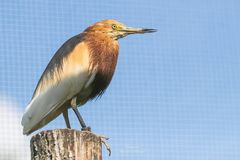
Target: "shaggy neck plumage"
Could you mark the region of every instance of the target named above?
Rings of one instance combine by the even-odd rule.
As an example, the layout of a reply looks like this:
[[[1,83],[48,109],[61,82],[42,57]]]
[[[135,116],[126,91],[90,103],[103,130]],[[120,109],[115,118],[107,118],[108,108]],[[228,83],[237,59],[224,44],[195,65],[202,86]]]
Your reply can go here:
[[[97,34],[91,33],[90,36],[88,35],[86,41],[89,47],[90,53],[90,63],[91,69],[95,69],[96,73],[95,79],[94,80],[92,84],[93,90],[90,96],[91,100],[97,96],[101,96],[104,92],[105,90],[108,86],[111,80],[115,70],[117,62],[119,46],[117,41],[113,41],[108,35],[104,34]]]

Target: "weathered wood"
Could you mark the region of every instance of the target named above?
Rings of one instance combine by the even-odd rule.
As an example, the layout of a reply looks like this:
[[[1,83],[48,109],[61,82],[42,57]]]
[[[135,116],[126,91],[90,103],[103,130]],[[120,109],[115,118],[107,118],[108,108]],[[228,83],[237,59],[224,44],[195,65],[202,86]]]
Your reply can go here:
[[[71,129],[55,129],[57,130],[53,130],[43,131],[37,134],[32,137],[30,145],[31,147],[31,159],[34,160],[102,160],[102,142],[101,137],[90,132],[84,131],[79,131]]]

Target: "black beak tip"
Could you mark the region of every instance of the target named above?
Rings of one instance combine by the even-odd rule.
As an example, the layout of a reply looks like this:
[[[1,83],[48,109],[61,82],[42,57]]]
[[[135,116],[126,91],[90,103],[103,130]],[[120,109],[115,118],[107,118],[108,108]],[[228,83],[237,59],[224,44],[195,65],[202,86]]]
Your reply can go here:
[[[157,32],[157,29],[143,29],[144,34],[145,33],[148,33]]]

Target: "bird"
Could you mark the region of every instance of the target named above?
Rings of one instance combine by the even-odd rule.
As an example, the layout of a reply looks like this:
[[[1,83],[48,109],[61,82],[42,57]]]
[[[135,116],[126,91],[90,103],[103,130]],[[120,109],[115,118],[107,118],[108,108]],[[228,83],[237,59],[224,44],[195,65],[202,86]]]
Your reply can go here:
[[[155,32],[157,31],[156,29],[136,28],[128,27],[122,23],[116,20],[107,19],[95,23],[87,28],[81,33],[69,39],[59,48],[50,61],[40,78],[34,91],[31,101],[27,106],[23,115],[21,123],[23,127],[23,134],[28,135],[44,126],[61,114],[63,115],[67,128],[71,128],[71,127],[68,115],[68,109],[72,109],[75,113],[80,123],[82,131],[83,130],[91,131],[91,128],[87,126],[77,108],[78,107],[83,105],[87,102],[102,96],[110,83],[117,65],[119,50],[119,39],[131,34],[139,34]]]

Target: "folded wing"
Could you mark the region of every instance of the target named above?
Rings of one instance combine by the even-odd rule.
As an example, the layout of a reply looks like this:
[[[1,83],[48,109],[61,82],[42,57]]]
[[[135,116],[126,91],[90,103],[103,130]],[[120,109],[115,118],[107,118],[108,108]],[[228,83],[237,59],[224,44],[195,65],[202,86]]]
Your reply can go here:
[[[75,36],[69,40],[59,49],[50,62],[40,79],[35,91],[32,99],[30,103],[27,107],[22,119],[23,131],[24,134],[29,134],[35,130],[42,127],[60,114],[65,103],[73,98],[76,94],[80,92],[81,90],[91,77],[91,73],[89,71],[89,52],[87,46],[84,42],[81,42],[81,36]]]

